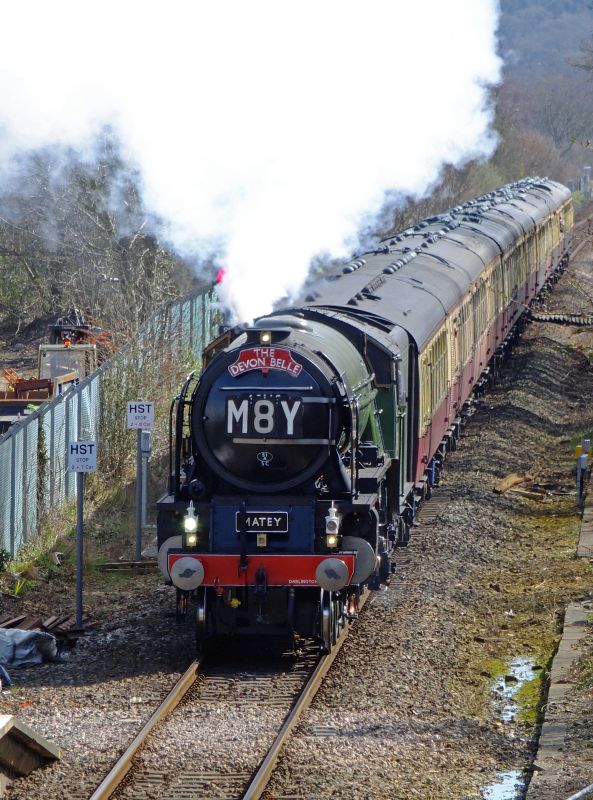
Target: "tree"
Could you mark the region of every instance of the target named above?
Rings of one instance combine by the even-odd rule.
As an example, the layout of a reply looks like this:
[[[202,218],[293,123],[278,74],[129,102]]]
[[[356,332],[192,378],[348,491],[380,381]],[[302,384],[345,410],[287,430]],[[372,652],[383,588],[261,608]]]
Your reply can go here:
[[[94,160],[84,160],[74,152],[53,148],[24,156],[0,196],[0,315],[22,316],[46,314],[59,315],[73,306],[83,309],[88,317],[126,337],[142,323],[157,305],[186,289],[194,280],[190,269],[159,243],[155,233],[159,228],[159,221],[147,214],[142,202],[139,177],[121,158],[116,141],[109,131],[104,131],[98,141]]]

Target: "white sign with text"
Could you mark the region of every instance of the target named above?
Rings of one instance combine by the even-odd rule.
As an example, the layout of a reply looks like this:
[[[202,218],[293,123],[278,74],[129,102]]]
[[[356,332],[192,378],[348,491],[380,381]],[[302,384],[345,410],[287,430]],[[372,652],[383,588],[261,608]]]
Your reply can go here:
[[[152,430],[154,426],[154,403],[149,401],[132,401],[127,403],[127,429],[137,429]]]
[[[68,471],[73,472],[95,472],[97,468],[97,447],[95,441],[80,441],[78,442],[70,442],[68,448]]]

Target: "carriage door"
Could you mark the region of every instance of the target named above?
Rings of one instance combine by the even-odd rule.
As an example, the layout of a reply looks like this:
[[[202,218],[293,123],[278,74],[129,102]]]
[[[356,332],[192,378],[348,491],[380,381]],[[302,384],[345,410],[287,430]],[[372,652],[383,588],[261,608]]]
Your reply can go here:
[[[460,381],[459,377],[461,358],[461,323],[459,312],[450,323],[448,332],[450,345],[449,352],[449,404],[448,415],[450,419],[454,419],[457,414],[460,392]]]
[[[396,407],[397,447],[400,466],[399,475],[399,486],[400,496],[405,494],[406,484],[412,480],[413,466],[413,418],[415,398],[415,385],[413,379],[413,373],[410,369],[409,351],[402,348],[399,359],[396,363],[397,400]]]

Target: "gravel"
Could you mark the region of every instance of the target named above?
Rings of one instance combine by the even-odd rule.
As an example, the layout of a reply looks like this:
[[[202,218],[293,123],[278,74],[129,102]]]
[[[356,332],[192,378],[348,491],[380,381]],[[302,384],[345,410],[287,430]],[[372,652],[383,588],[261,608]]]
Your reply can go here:
[[[534,719],[499,720],[492,692],[497,663],[525,655],[547,668],[566,601],[592,591],[588,565],[573,560],[579,518],[573,493],[572,447],[584,431],[593,429],[593,377],[586,353],[593,352],[593,336],[588,329],[534,322],[528,327],[500,383],[483,399],[461,438],[459,449],[449,455],[439,492],[449,497],[435,521],[417,524],[409,549],[400,551],[399,566],[391,586],[373,595],[282,759],[267,797],[474,800],[502,769],[529,769],[536,730]],[[175,593],[152,574],[111,581],[96,575],[88,583],[85,598],[94,626],[62,662],[14,671],[15,689],[1,696],[2,713],[14,713],[62,749],[62,760],[10,785],[6,799],[87,798],[194,655],[191,625],[179,625],[171,615]],[[188,738],[204,744],[190,751],[197,770],[204,770],[230,753],[238,771],[251,768],[253,744],[262,732],[252,723],[237,723],[237,709],[231,702],[206,706],[197,713],[190,730],[172,727],[170,750],[183,756]],[[18,601],[0,598],[0,609],[49,612],[72,610],[74,593],[71,571],[41,586]],[[509,473],[532,471],[539,501],[513,491],[494,495],[493,485]],[[548,308],[580,313],[583,291],[571,278],[563,278]],[[576,726],[569,740],[575,759],[584,751]],[[590,258],[579,259],[578,271],[590,277]],[[230,788],[220,785],[219,797],[233,796]],[[174,797],[164,787],[162,797]]]

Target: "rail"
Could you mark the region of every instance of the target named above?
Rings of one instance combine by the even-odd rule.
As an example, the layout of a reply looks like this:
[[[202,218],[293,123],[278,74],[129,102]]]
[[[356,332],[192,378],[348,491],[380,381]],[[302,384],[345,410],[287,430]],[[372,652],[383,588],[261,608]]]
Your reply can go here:
[[[303,713],[309,706],[346,640],[351,622],[347,620],[337,641],[330,653],[321,656],[292,708],[284,720],[275,739],[241,796],[246,800],[256,800],[261,797],[268,784],[281,751]],[[180,703],[203,671],[204,659],[193,662],[171,690],[165,699],[154,712],[88,800],[108,800],[123,783],[133,767],[133,760],[148,736]],[[371,593],[367,590],[360,596],[359,611],[363,607]]]
[[[300,718],[309,706],[320,687],[327,673],[333,664],[345,641],[350,623],[348,622],[330,653],[323,655],[296,703],[284,722],[277,736],[267,754],[243,795],[243,800],[258,800],[266,789],[282,749]],[[366,591],[361,597],[359,609],[363,607],[370,593]]]
[[[562,324],[581,325],[589,325],[593,324],[593,315],[568,315],[546,314],[538,314],[532,312],[530,316],[534,321],[553,322],[557,322]],[[586,244],[591,243],[591,226],[593,222],[593,217],[588,217],[573,226],[573,233],[579,232],[587,226],[583,240],[576,247],[570,255],[571,261]],[[566,799],[567,800],[579,800],[593,793],[593,784],[591,784]],[[582,472],[579,478],[579,468],[577,464],[577,495],[580,502],[584,491]]]
[[[591,241],[591,236],[593,233],[593,214],[579,222],[574,224],[571,232],[573,237],[577,234],[584,236],[583,241],[578,244],[570,254],[570,258],[572,259],[584,245]]]
[[[593,783],[583,789],[567,798],[566,800],[578,800],[592,793],[593,793]]]
[[[107,800],[122,782],[132,766],[132,759],[156,725],[172,712],[187,693],[198,677],[201,661],[193,661],[161,704],[152,715],[114,766],[92,795],[90,800]]]
[[[593,325],[593,315],[567,314],[546,314],[530,311],[529,313],[529,317],[532,321],[539,322],[549,322],[561,324],[565,324],[575,326],[589,326]]]

